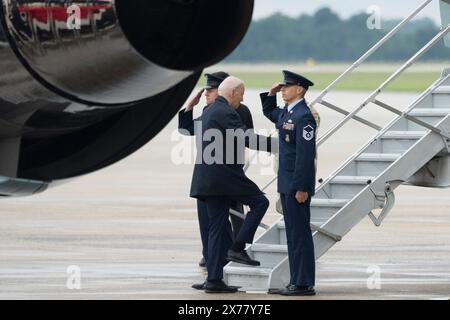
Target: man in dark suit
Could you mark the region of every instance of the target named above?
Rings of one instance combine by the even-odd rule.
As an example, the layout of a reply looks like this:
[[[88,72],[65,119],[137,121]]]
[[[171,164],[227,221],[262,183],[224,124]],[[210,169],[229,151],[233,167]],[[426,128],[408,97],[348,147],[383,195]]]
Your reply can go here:
[[[178,115],[179,123],[178,127],[181,134],[193,136],[194,134],[195,121],[199,121],[201,118],[193,119],[193,108],[198,105],[203,94],[205,94],[207,106],[203,107],[203,111],[213,104],[218,95],[218,87],[229,74],[224,72],[217,72],[210,74],[205,74],[207,80],[206,87],[199,91],[189,102],[186,108],[180,111]],[[197,200],[197,209],[202,246],[202,254],[203,256],[198,266],[205,267],[208,255],[207,250],[208,246],[209,220],[205,201]],[[232,243],[232,239],[236,238],[239,232],[243,222],[242,218],[235,215],[230,216],[232,226],[227,223],[227,232],[232,234],[227,236],[226,243],[229,248]],[[247,106],[241,103],[236,110],[245,126],[250,130],[254,130],[252,114]],[[269,138],[266,144],[256,148],[260,151],[265,151],[270,152],[272,142]],[[231,208],[238,212],[244,214],[244,209],[241,203],[234,203]],[[198,286],[195,286],[195,289],[202,289]]]
[[[180,111],[178,115],[179,122],[178,129],[181,134],[186,135],[194,136],[194,127],[195,121],[199,121],[199,118],[195,119],[193,117],[193,109],[198,105],[203,94],[205,95],[207,105],[203,109],[203,111],[213,104],[218,95],[218,87],[229,74],[222,71],[210,74],[204,74],[207,79],[206,87],[200,90],[189,102],[186,108]],[[197,199],[197,211],[200,233],[202,244],[202,258],[199,263],[199,267],[206,267],[206,263],[208,255],[208,248],[209,220],[205,201]],[[227,237],[225,240],[228,246],[231,246],[232,242],[232,228],[236,231],[239,230],[243,220],[232,215],[231,219],[234,228],[231,227],[231,224],[227,223]],[[203,289],[199,286],[195,286],[195,289]]]
[[[236,142],[236,138],[240,138],[238,132],[245,133],[247,128],[236,110],[242,102],[245,88],[241,80],[234,77],[228,77],[219,88],[219,96],[212,105],[204,111],[200,122],[202,137],[193,176],[190,196],[205,201],[209,218],[208,258],[207,263],[208,276],[205,287],[207,293],[229,293],[236,292],[238,288],[226,286],[223,280],[223,265],[226,260],[250,265],[258,266],[259,262],[250,258],[245,250],[245,244],[252,243],[256,231],[269,206],[269,202],[257,185],[246,176],[241,163],[246,146]],[[250,211],[247,215],[241,228],[230,249],[225,244],[224,240],[230,207],[234,203],[241,203],[250,207]]]
[[[279,154],[278,191],[281,195],[281,200],[285,221],[287,238],[290,272],[291,277],[289,286],[278,293],[283,295],[295,296],[315,295],[315,263],[314,246],[310,224],[310,210],[311,198],[315,193],[315,180],[316,134],[317,124],[304,98],[309,87],[314,85],[311,81],[302,76],[289,71],[283,71],[284,81],[273,86],[270,92],[261,94],[262,105],[265,116],[274,123],[279,131],[280,150]],[[281,91],[286,104],[285,108],[278,108],[276,94]]]

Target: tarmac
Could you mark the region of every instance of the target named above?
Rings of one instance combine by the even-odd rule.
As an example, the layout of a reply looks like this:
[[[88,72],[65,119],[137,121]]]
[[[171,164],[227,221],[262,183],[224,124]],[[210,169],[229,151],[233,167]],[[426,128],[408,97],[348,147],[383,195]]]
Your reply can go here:
[[[159,299],[163,300],[184,299],[240,299],[245,300],[296,299],[258,293],[239,293],[231,295],[210,295],[190,288],[191,284],[204,281],[205,271],[196,265],[202,256],[194,200],[188,197],[193,164],[179,164],[178,137],[175,118],[159,136],[138,152],[121,162],[101,171],[80,178],[34,197],[5,199],[0,202],[0,299]],[[428,189],[403,186],[396,191],[397,204],[380,228],[376,228],[367,217],[345,237],[317,262],[317,297],[304,298],[309,300],[334,299],[450,299],[450,189]],[[319,177],[325,177],[376,132],[352,122],[319,151]],[[272,178],[269,157],[260,157],[263,164],[252,166],[248,175],[262,187]],[[330,100],[351,110],[370,93],[341,92],[331,95]],[[262,117],[257,91],[249,90],[246,100],[254,115],[256,127],[272,129],[272,125]],[[381,99],[402,109],[417,95],[388,93]],[[380,124],[386,123],[392,116],[371,106],[361,114]],[[322,133],[343,117],[319,107],[322,117]],[[275,185],[266,190],[272,205],[264,220],[267,225],[279,218],[274,208],[276,197]]]

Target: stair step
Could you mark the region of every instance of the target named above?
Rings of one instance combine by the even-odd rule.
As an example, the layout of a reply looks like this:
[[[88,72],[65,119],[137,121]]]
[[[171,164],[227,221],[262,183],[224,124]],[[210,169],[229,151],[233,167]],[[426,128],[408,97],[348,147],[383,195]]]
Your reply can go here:
[[[350,200],[351,199],[315,199],[313,198],[311,202],[311,207],[319,207],[336,208],[340,208],[346,205]]]
[[[240,291],[256,291],[267,292],[268,288],[269,280],[273,267],[269,268],[258,267],[244,266],[236,266],[232,265],[228,266],[224,269],[224,280],[228,285],[237,286],[241,287]]]
[[[346,198],[351,199],[360,192],[378,175],[379,171],[383,171],[377,167],[381,165],[386,165],[382,162],[358,162],[359,166],[365,165],[367,168],[362,169],[360,168],[357,169],[357,175],[346,175],[338,176],[334,178],[329,182],[327,187],[329,188],[328,195],[333,198],[341,199]],[[320,218],[318,221],[314,221],[314,223],[321,223],[322,221]]]
[[[259,252],[278,253],[286,253],[287,255],[287,245],[271,244],[256,243],[251,246],[251,250],[254,252]]]
[[[375,178],[372,176],[337,176],[332,180],[329,182],[332,184],[340,184],[359,185],[367,185],[369,180],[370,181],[371,181]]]
[[[270,276],[272,269],[270,268],[255,267],[249,266],[227,266],[224,270],[225,274],[242,275],[255,276],[266,277]]]
[[[287,248],[287,242],[280,242],[280,244],[266,243],[257,243],[253,244],[250,248],[252,257],[261,263],[260,267],[265,268],[273,268],[279,264],[284,259],[285,259],[288,253]],[[281,239],[281,233],[280,235],[280,241]],[[282,235],[285,236],[285,234]]]
[[[287,229],[286,228],[285,221],[279,221],[277,225],[278,229],[283,230]],[[311,221],[311,224],[318,226],[320,226],[324,224],[325,222],[329,220],[329,218],[320,222],[317,222]]]
[[[351,199],[321,199],[313,198],[311,202],[311,207],[312,211],[311,222],[319,225],[325,222],[340,209],[346,205]],[[285,224],[283,220],[278,223],[278,229],[285,229]],[[336,211],[328,210],[324,212],[316,211],[319,208],[327,208],[336,209]]]
[[[419,109],[415,109],[410,112],[409,115],[417,117],[444,117],[450,114],[450,109],[429,108],[421,108]]]
[[[311,202],[311,223],[318,224],[316,225],[321,225],[327,221],[332,216],[343,207],[349,203],[350,199],[323,199],[313,198]],[[284,221],[278,222],[278,229],[285,229]],[[285,236],[283,233],[280,239],[280,243],[285,243]]]
[[[426,133],[425,131],[389,131],[384,134],[381,138],[382,139],[393,139],[412,140],[417,140],[422,138]]]
[[[433,94],[450,94],[450,86],[443,86],[439,87],[433,91]]]
[[[401,154],[394,154],[374,153],[366,153],[361,155],[355,160],[358,161],[381,162],[394,162],[399,158],[401,157]]]

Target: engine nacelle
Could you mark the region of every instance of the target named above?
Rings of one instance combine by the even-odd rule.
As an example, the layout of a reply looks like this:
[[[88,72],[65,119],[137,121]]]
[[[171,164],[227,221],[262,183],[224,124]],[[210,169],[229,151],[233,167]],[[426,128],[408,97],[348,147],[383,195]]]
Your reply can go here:
[[[28,194],[33,192],[15,192],[18,182],[48,182],[71,178],[98,170],[116,162],[133,153],[153,138],[174,116],[194,88],[203,69],[220,61],[239,44],[246,32],[252,17],[253,0],[90,0],[78,1],[56,0],[37,1],[23,0],[0,0],[0,155],[0,195]]]

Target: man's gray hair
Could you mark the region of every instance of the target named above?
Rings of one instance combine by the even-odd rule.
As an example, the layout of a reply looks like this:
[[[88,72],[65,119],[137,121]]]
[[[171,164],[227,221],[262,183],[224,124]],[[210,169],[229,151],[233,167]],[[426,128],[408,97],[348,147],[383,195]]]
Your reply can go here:
[[[233,91],[243,85],[244,85],[244,82],[240,79],[236,77],[232,76],[229,76],[222,82],[218,89],[218,91],[219,95],[223,96],[227,96],[231,95]]]

